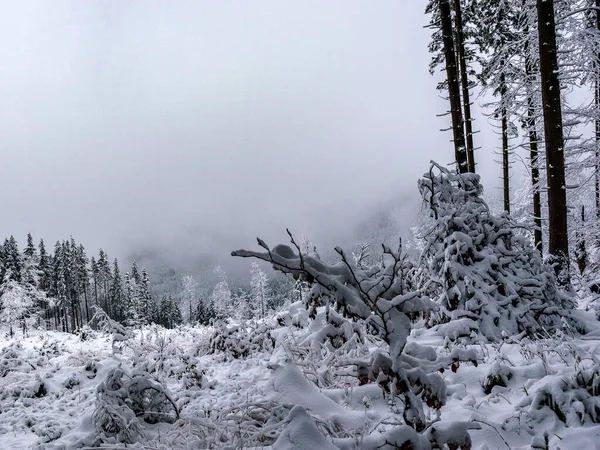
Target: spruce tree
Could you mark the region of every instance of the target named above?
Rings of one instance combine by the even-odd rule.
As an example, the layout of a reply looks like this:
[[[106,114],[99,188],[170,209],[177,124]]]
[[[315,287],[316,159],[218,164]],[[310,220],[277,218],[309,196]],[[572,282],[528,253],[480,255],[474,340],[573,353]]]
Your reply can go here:
[[[88,267],[89,260],[87,256],[84,248],[82,244],[80,244],[77,250],[77,264],[79,287],[79,292],[83,294],[86,314],[86,322],[89,322],[90,318],[88,293],[90,285],[90,280],[89,276]]]
[[[112,275],[109,261],[107,256],[105,252],[100,248],[98,262],[98,267],[99,281],[102,287],[103,299],[101,305],[108,315],[112,317],[113,313],[113,309],[110,300],[110,292],[109,288],[112,280]]]
[[[90,266],[93,285],[94,293],[94,303],[95,305],[99,305],[98,300],[98,293],[99,273],[99,269],[94,256],[93,255],[90,261]]]
[[[39,280],[39,289],[46,292],[50,291],[52,276],[52,269],[49,255],[47,253],[43,239],[40,239],[39,248],[39,259],[38,268],[40,277]]]
[[[53,264],[52,296],[56,299],[55,314],[57,328],[62,322],[62,331],[68,332],[67,295],[66,270],[63,252],[63,246],[60,241],[56,241],[54,249]]]
[[[117,259],[115,259],[113,264],[112,279],[109,295],[110,301],[111,306],[112,304],[113,319],[121,322],[124,318],[124,304],[125,298],[123,290],[123,285],[119,267]]]
[[[27,235],[27,245],[24,251],[24,256],[32,260],[36,260],[37,258],[37,253],[36,248],[31,234],[30,231]]]
[[[155,304],[152,300],[149,284],[150,284],[149,278],[147,273],[145,269],[142,271],[141,278],[140,293],[139,291],[141,314],[141,320],[145,323],[150,323],[154,321],[153,309]]]
[[[37,251],[31,233],[28,233],[27,238],[27,245],[23,252],[23,262],[22,273],[21,275],[23,283],[31,287],[38,288],[39,272]]]
[[[141,276],[139,271],[138,266],[136,261],[133,261],[132,266],[131,273],[131,277],[134,283],[138,285],[141,284]]]
[[[23,261],[16,239],[11,235],[4,243],[4,247],[3,251],[4,257],[4,279],[6,278],[6,274],[8,274],[8,279],[21,283],[21,275],[23,267]]]

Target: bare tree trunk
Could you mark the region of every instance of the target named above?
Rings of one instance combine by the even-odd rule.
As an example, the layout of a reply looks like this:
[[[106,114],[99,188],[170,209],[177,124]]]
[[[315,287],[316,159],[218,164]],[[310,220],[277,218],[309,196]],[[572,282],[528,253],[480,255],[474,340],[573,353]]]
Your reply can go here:
[[[536,127],[534,102],[531,96],[528,96],[528,123],[529,135],[530,157],[531,173],[533,197],[533,212],[535,229],[534,232],[534,243],[535,247],[541,254],[543,251],[542,228],[541,206],[540,181],[539,165],[538,146],[538,136]]]
[[[465,49],[461,5],[460,0],[454,0],[455,16],[455,22],[457,42],[456,49],[457,47],[462,91],[462,98],[464,117],[467,156],[469,172],[475,173],[474,145],[473,141],[472,118],[470,104],[470,98]]]
[[[90,319],[89,310],[88,299],[87,290],[85,286],[85,284],[83,288],[83,289],[85,305],[86,317],[86,323],[89,323]]]
[[[540,55],[540,67],[545,139],[549,218],[549,253],[554,261],[557,274],[561,274],[563,283],[568,280],[568,240],[564,145],[560,90],[560,85],[558,77],[558,69],[554,7],[554,2],[547,0],[537,0],[539,49]]]
[[[599,93],[600,85],[599,80],[600,74],[597,73],[595,83],[595,112],[596,116],[595,123],[595,139],[596,137],[595,156],[594,174],[595,182],[595,196],[596,216],[600,218],[600,175],[599,171],[600,145],[600,97]],[[600,16],[600,12],[598,12],[599,18]]]
[[[595,194],[596,216],[600,218],[600,175],[599,171],[600,145],[600,79],[600,52],[596,57],[596,62],[595,93],[595,112],[596,116],[595,121],[595,135],[596,141],[595,158],[596,162],[594,167],[595,173]],[[600,0],[595,0],[596,14],[596,29],[600,34]]]
[[[508,125],[507,110],[505,102],[506,102],[506,91],[505,76],[503,72],[500,77],[501,105],[501,122],[502,144],[502,158],[503,180],[503,188],[504,210],[508,213],[510,213],[510,190],[509,167],[508,135]]]
[[[439,0],[439,7],[441,19],[446,69],[452,122],[455,156],[457,167],[459,173],[464,173],[468,172],[468,167],[467,154],[465,144],[465,140],[459,82],[454,43],[451,14],[449,0]]]
[[[73,295],[71,292],[71,307],[72,311],[71,320],[71,328],[73,332],[77,329],[77,312],[75,300]]]
[[[108,316],[112,318],[111,313],[111,306],[110,302],[108,289],[106,277],[103,281],[104,287],[104,296],[106,312]]]
[[[584,205],[581,205],[581,224],[576,234],[576,238],[577,240],[575,248],[575,255],[580,274],[584,274],[583,273],[587,265],[587,251],[586,246],[585,235],[583,231],[585,224],[585,210]]]
[[[98,291],[97,280],[95,276],[94,278],[94,297],[95,305],[99,305],[98,300]]]
[[[531,55],[529,47],[529,42],[526,38],[524,50],[525,54],[525,64],[527,88],[527,126],[529,138],[531,178],[532,183],[534,231],[534,244],[536,249],[542,254],[543,248],[540,183],[539,160],[539,152],[538,148],[539,136],[538,137],[535,109],[535,103],[533,95],[535,89],[533,85],[533,80],[537,71],[537,65]],[[524,35],[529,37],[529,27],[526,22],[524,29]],[[526,7],[525,1],[522,8]]]

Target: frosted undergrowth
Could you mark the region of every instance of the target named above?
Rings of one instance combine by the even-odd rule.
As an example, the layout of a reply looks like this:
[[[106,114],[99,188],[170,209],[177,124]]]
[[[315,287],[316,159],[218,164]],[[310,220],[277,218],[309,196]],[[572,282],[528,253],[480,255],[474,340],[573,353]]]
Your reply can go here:
[[[346,361],[363,358],[382,344],[362,329],[350,330],[342,341],[334,336],[320,347],[314,343],[312,327],[296,327],[306,312],[299,309],[278,320],[234,325],[227,338],[235,340],[242,328],[248,332],[251,351],[244,355],[230,349],[246,348],[247,343],[231,342],[218,348],[211,347],[219,328],[183,328],[169,331],[158,327],[138,330],[114,352],[112,336],[89,332],[85,340],[73,335],[51,332],[7,339],[0,344],[0,438],[3,448],[66,449],[96,446],[123,448],[118,436],[99,432],[93,416],[98,407],[99,388],[111,379],[130,380],[142,372],[149,386],[161,387],[178,411],[162,402],[165,419],[133,410],[129,448],[308,448],[376,449],[413,435],[413,448],[430,448],[437,435],[447,438],[457,431],[433,425],[420,436],[405,425],[398,398],[391,397],[374,382],[361,383],[357,369]],[[446,383],[446,404],[438,411],[426,408],[427,420],[460,421],[480,427],[469,430],[473,449],[570,449],[595,448],[600,432],[598,360],[600,332],[593,311],[577,313],[592,331],[581,338],[563,337],[533,341],[523,337],[508,338],[496,344],[449,342],[424,327],[413,330],[405,351],[410,354],[431,345],[439,357],[461,348],[477,352],[479,364],[457,364],[439,374]],[[267,345],[254,347],[261,332]]]

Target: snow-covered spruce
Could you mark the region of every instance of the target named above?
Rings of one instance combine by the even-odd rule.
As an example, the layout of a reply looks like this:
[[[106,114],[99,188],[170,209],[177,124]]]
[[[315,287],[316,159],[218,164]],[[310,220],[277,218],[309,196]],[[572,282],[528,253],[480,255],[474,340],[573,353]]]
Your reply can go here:
[[[437,306],[419,291],[410,290],[403,274],[407,267],[401,244],[396,252],[384,245],[385,260],[382,266],[369,269],[360,269],[352,265],[343,250],[336,248],[337,253],[341,256],[341,261],[335,264],[327,264],[316,256],[304,255],[288,230],[292,242],[298,253],[286,245],[279,245],[271,249],[259,238],[258,242],[267,252],[240,250],[232,252],[233,256],[257,258],[271,263],[275,269],[292,274],[294,278],[308,281],[312,287],[306,299],[307,307],[315,317],[320,306],[325,305],[327,323],[324,330],[316,330],[315,339],[328,340],[334,348],[354,333],[353,327],[344,323],[343,317],[362,322],[384,341],[386,346],[375,352],[368,361],[357,359],[344,362],[357,368],[356,374],[361,383],[377,382],[389,396],[402,398],[404,423],[420,434],[429,427],[425,417],[424,404],[437,410],[446,402],[446,385],[437,372],[449,366],[455,361],[477,359],[474,352],[457,349],[448,355],[438,356],[433,348],[412,344],[413,351],[409,353],[407,343],[412,326],[410,316],[429,314]],[[423,448],[421,438],[412,438],[410,434],[406,434],[406,441],[398,444],[411,448]],[[471,442],[465,429],[465,435],[458,440],[465,443]]]
[[[451,323],[440,325],[440,331],[449,338],[480,336],[492,341],[523,332],[531,336],[553,329],[562,328],[566,322],[572,323],[570,312],[574,306],[573,298],[558,288],[556,278],[526,237],[516,231],[517,226],[508,214],[493,215],[483,198],[479,175],[472,173],[456,174],[433,162],[431,168],[419,182],[419,189],[434,222],[421,236],[424,242],[418,283],[441,307],[441,321]]]

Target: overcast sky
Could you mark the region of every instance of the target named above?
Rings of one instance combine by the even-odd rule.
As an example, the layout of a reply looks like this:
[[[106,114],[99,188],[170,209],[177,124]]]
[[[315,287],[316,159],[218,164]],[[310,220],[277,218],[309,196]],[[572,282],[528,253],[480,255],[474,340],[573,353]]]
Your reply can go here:
[[[430,158],[447,164],[453,157],[450,134],[438,132],[450,119],[435,117],[448,107],[435,90],[435,79],[429,76],[425,2],[389,0],[267,1],[72,1],[6,2],[0,20],[0,115],[2,216],[0,222],[0,235],[15,234],[22,245],[27,231],[51,241],[72,235],[94,253],[100,246],[116,257],[150,245],[175,249],[176,254],[228,253],[233,248],[253,246],[257,234],[272,241],[285,238],[285,226],[326,243],[350,231],[376,205],[417,194],[416,179],[427,169]],[[488,155],[478,158],[487,186],[497,182],[499,169]],[[477,145],[497,147],[496,138],[480,119]]]

